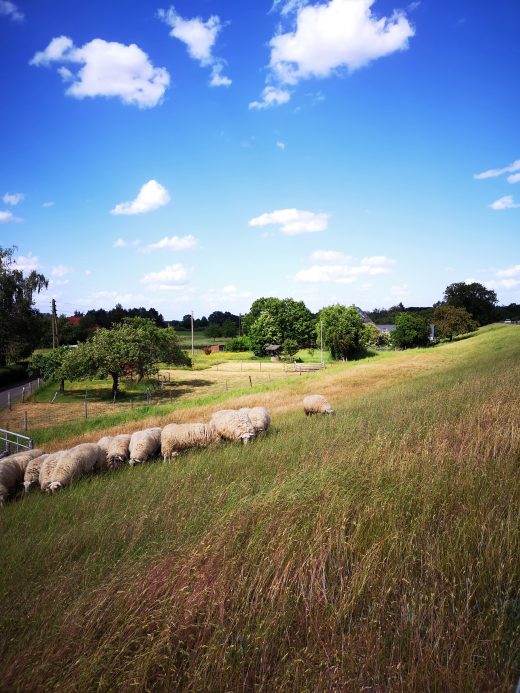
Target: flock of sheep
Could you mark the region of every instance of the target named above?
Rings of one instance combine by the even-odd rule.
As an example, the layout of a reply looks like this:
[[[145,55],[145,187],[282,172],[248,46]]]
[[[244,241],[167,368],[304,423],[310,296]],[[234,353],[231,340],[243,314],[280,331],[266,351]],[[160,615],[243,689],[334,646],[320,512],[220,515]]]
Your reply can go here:
[[[167,424],[164,428],[154,427],[128,434],[102,437],[97,443],[83,443],[69,449],[47,454],[42,449],[35,449],[5,457],[0,460],[0,506],[23,485],[25,492],[38,485],[44,491],[53,493],[87,475],[114,469],[126,463],[133,465],[140,464],[153,460],[161,453],[164,460],[171,460],[184,450],[206,447],[221,440],[247,443],[270,426],[271,420],[268,410],[263,406],[236,410],[221,410],[213,414],[209,423]],[[303,401],[305,415],[335,413],[323,395],[309,395]]]

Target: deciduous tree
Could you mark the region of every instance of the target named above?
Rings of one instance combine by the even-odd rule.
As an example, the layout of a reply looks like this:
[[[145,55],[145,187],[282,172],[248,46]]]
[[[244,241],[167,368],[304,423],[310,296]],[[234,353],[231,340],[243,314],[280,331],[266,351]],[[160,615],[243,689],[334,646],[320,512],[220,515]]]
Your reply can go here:
[[[451,342],[454,336],[470,332],[478,328],[478,324],[471,316],[466,309],[456,307],[446,304],[440,304],[435,309],[433,315],[433,321],[435,325],[436,331],[439,336],[448,338]]]
[[[497,303],[497,296],[495,291],[489,289],[477,282],[468,283],[462,282],[450,284],[444,291],[444,302],[452,306],[465,309],[471,316],[475,320],[481,325],[490,324],[495,318],[495,307]]]
[[[396,328],[392,333],[392,342],[396,347],[403,348],[409,348],[425,346],[429,345],[430,327],[427,321],[423,318],[412,313],[400,313],[395,320]]]
[[[36,344],[39,337],[36,327],[38,322],[36,318],[37,312],[33,307],[34,302],[33,298],[34,293],[38,293],[48,285],[48,281],[44,275],[33,270],[25,277],[22,270],[18,269],[14,257],[15,247],[5,249],[0,246],[0,366],[4,366],[21,358],[29,355]]]
[[[316,327],[317,339],[320,339],[320,321],[323,326],[323,338],[325,346],[330,349],[331,354],[334,359],[349,359],[360,358],[366,354],[366,336],[365,325],[359,313],[355,307],[346,307],[340,304],[322,309],[318,315],[318,322]]]

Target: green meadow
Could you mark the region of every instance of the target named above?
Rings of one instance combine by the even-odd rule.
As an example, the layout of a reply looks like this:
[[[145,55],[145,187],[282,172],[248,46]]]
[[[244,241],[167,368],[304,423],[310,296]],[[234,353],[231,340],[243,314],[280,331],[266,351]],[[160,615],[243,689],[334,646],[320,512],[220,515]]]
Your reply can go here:
[[[227,444],[188,453],[169,464],[159,462],[86,479],[52,497],[36,493],[6,506],[0,514],[0,675],[0,690],[142,691],[513,691],[520,672],[520,327],[492,326],[465,340],[428,349],[390,354],[274,385],[260,393],[273,412],[272,429],[249,446]],[[298,403],[308,387],[331,397],[336,416],[305,418]],[[211,404],[235,405],[234,393]]]

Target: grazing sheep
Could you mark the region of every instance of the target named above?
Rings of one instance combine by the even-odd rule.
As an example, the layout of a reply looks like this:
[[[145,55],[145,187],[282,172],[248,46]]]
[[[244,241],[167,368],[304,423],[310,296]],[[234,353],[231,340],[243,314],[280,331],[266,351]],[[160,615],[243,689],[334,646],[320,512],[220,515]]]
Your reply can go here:
[[[222,439],[232,441],[241,441],[245,444],[255,437],[255,429],[247,413],[236,410],[220,410],[213,414],[210,421],[210,425],[214,427],[217,433]]]
[[[110,445],[111,441],[113,440],[113,436],[105,436],[97,441],[97,445],[102,449],[104,453],[104,457],[103,462],[101,467],[101,471],[106,471],[109,465],[108,462],[108,452]]]
[[[200,423],[190,423],[178,424],[172,423],[164,427],[161,434],[161,452],[164,460],[171,459],[176,456],[180,451],[191,448],[203,448],[218,440],[218,435],[215,430],[211,425]]]
[[[131,434],[119,434],[112,438],[106,453],[108,469],[112,469],[117,467],[129,460],[129,447],[131,438]]]
[[[247,408],[241,408],[238,412],[243,412],[248,415],[254,427],[257,434],[261,432],[267,431],[271,423],[271,420],[269,412],[266,407],[257,406],[259,407]]]
[[[161,444],[161,428],[157,427],[151,428],[136,432],[132,434],[129,447],[130,460],[129,461],[130,465],[140,464],[145,462],[158,454]]]
[[[45,460],[41,464],[39,475],[39,483],[41,491],[49,491],[49,488],[51,480],[51,476],[56,466],[61,455],[65,453],[65,450],[61,450],[47,455]]]
[[[83,476],[101,467],[104,459],[104,452],[97,444],[91,443],[84,443],[64,452],[59,458],[55,467],[51,474],[49,490],[54,492],[72,483]]]
[[[49,455],[45,454],[38,457],[32,459],[27,466],[25,470],[24,477],[24,487],[25,493],[28,493],[31,488],[39,483],[39,479],[42,463],[46,460]]]
[[[334,414],[334,411],[327,399],[321,395],[316,394],[304,397],[303,402],[304,411],[306,416],[317,414],[326,414],[330,415]]]
[[[21,485],[24,479],[25,470],[29,463],[32,459],[43,455],[43,450],[39,449],[35,449],[11,455],[0,460],[0,507],[4,505],[10,494],[15,491],[17,487]]]

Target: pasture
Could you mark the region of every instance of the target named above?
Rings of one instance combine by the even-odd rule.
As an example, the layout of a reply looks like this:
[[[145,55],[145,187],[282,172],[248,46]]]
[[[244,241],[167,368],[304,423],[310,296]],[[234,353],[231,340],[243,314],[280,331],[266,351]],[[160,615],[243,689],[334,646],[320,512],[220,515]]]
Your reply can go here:
[[[384,354],[362,362],[338,365],[319,373],[280,379],[254,391],[223,392],[210,402],[194,398],[180,408],[142,418],[139,427],[174,420],[206,420],[214,409],[261,404],[272,410],[273,430],[248,446],[226,445],[186,454],[171,464],[160,463],[87,479],[51,498],[37,493],[7,506],[0,515],[0,598],[0,678],[3,690],[114,690],[259,691],[386,690],[513,691],[520,669],[520,418],[519,414],[520,330],[513,326],[491,326],[470,339],[430,349]],[[337,411],[336,417],[304,419],[300,398],[311,391],[325,393]],[[100,437],[89,431],[70,437],[69,443]],[[135,430],[136,421],[127,421],[108,431]]]

